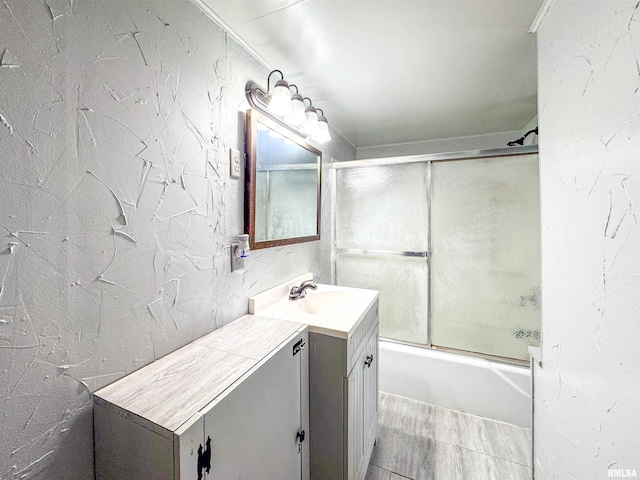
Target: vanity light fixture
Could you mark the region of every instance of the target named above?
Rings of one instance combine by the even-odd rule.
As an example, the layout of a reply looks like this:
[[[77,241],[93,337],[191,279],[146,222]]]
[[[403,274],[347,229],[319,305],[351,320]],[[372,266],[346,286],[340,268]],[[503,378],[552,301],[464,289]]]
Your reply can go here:
[[[321,143],[331,140],[328,123],[323,111],[313,106],[311,99],[302,96],[297,86],[286,81],[283,74],[280,70],[273,70],[269,75],[267,81],[267,90],[265,91],[254,82],[248,82],[245,89],[246,96],[251,106],[274,119],[295,133]],[[275,74],[279,74],[281,78],[277,80],[271,90],[271,77]]]

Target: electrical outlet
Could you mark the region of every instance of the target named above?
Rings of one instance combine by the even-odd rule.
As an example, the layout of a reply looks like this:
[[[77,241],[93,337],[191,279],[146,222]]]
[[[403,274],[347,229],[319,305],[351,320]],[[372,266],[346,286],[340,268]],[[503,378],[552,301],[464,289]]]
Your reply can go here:
[[[232,253],[231,264],[231,270],[232,272],[238,270],[244,270],[245,268],[245,259],[243,258],[238,258],[233,254]]]
[[[230,148],[230,178],[240,178],[241,174],[241,169],[242,165],[240,152],[236,149]]]

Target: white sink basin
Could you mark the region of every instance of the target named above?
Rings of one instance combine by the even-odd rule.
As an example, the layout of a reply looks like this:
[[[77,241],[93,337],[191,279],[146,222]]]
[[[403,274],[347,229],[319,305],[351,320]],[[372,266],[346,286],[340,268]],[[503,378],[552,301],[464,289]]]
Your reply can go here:
[[[378,296],[378,292],[373,290],[355,288],[321,284],[317,284],[317,290],[307,289],[305,298],[294,300],[289,300],[289,293],[292,287],[312,279],[312,274],[306,274],[254,296],[249,299],[249,313],[307,324],[311,333],[320,333],[346,339],[352,333]]]
[[[349,297],[348,293],[340,291],[326,291],[310,292],[308,291],[306,296],[301,299],[293,301],[300,309],[309,314],[318,315],[330,315],[340,313],[346,310],[351,306],[348,301]]]

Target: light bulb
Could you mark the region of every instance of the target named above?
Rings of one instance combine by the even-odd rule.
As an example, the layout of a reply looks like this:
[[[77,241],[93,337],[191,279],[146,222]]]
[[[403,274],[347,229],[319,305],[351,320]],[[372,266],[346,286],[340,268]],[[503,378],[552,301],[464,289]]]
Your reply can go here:
[[[301,128],[302,132],[308,135],[313,135],[317,131],[319,127],[318,122],[318,116],[315,108],[311,106],[306,108],[305,113],[306,118],[305,122]]]
[[[296,127],[300,127],[304,123],[306,118],[305,113],[305,107],[304,103],[303,98],[299,93],[294,93],[291,97],[292,113],[285,118],[286,122]]]
[[[326,142],[331,140],[331,136],[329,131],[327,119],[323,115],[318,118],[318,129],[314,135],[313,134],[313,139],[319,142]]]
[[[268,106],[269,111],[270,111],[276,115],[283,117],[292,113],[293,109],[291,101],[291,95],[288,83],[283,80],[278,80],[275,85],[271,100]]]

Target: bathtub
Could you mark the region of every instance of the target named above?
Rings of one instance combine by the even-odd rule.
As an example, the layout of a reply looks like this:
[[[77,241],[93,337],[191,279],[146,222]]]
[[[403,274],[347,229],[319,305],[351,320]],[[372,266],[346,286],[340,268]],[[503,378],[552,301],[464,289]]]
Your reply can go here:
[[[530,371],[528,367],[523,367],[467,356],[380,340],[379,349],[379,383],[381,391],[468,413],[477,415],[524,427],[531,427],[530,387]]]

